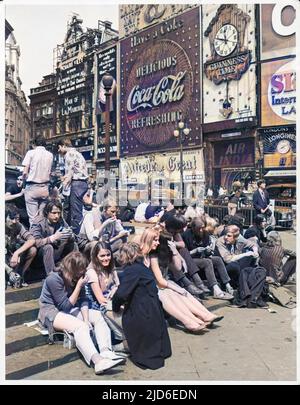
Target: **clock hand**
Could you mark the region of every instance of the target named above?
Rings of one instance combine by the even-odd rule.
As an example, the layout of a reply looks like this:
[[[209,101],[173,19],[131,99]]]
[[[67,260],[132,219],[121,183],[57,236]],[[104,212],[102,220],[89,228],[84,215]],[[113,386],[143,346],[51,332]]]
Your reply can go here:
[[[228,42],[236,43],[236,41],[232,41],[227,39],[216,37],[215,39],[223,41],[227,43]]]

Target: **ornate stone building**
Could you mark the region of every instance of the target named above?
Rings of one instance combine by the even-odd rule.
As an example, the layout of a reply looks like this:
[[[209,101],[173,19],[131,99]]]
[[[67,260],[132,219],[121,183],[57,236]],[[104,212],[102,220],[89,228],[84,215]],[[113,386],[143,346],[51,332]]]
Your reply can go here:
[[[88,167],[91,173],[94,160],[94,144],[96,117],[95,112],[95,74],[96,68],[94,64],[95,53],[101,49],[103,44],[108,44],[117,40],[118,32],[111,28],[111,23],[107,21],[98,21],[98,28],[88,28],[84,30],[82,26],[82,20],[75,14],[69,23],[63,43],[54,49],[53,74],[46,75],[38,87],[31,89],[30,99],[32,126],[33,135],[43,135],[48,141],[49,147],[53,147],[62,137],[69,137],[74,145],[84,156],[88,163]]]
[[[21,88],[22,83],[19,74],[19,67],[20,49],[14,36],[13,31],[13,27],[5,20],[5,153],[5,164],[20,165],[26,152],[28,149],[30,137],[30,114],[25,95]]]

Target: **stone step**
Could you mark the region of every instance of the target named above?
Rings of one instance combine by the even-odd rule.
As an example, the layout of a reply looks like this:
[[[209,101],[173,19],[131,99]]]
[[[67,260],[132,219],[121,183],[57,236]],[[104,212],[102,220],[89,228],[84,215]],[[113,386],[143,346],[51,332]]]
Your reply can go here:
[[[30,322],[36,320],[39,312],[39,306],[37,298],[36,300],[27,301],[23,302],[18,302],[6,305],[6,327],[8,328],[14,326],[23,324],[25,322]]]
[[[46,345],[15,353],[12,354],[6,357],[6,380],[16,380],[23,379],[30,376],[59,366],[73,361],[79,358],[79,352],[75,349],[70,350],[65,348],[60,344],[53,345]]]
[[[12,287],[8,287],[6,291],[5,292],[5,300],[6,304],[10,304],[12,303],[28,301],[39,298],[41,291],[43,282],[41,281],[39,282],[30,284],[28,287],[23,287],[19,289],[13,289]]]
[[[18,325],[6,329],[6,338],[5,340],[6,356],[22,351],[23,351],[44,345],[48,343],[48,335],[43,335],[39,332],[34,329],[34,327],[28,327],[25,325]]]

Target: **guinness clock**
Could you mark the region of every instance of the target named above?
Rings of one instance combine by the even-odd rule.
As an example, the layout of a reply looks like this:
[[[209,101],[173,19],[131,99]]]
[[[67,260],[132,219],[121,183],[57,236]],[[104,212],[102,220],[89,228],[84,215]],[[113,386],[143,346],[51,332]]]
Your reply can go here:
[[[214,46],[216,53],[220,56],[226,57],[227,56],[231,54],[235,49],[237,45],[238,41],[238,32],[235,26],[231,24],[224,24],[218,31],[214,40]]]

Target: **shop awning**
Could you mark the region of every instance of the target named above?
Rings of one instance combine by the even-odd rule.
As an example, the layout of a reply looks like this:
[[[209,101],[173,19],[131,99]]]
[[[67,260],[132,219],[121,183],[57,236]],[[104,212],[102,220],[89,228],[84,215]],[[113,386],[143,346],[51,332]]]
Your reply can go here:
[[[296,170],[270,170],[263,176],[266,177],[287,177],[296,176]]]

